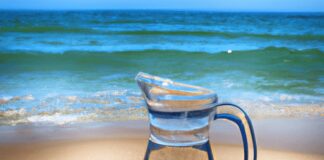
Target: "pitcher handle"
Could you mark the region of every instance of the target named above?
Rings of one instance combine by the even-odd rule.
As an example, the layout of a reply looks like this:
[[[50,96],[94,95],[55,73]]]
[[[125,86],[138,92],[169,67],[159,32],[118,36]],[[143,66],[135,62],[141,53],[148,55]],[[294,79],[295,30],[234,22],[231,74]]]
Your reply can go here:
[[[225,119],[233,122],[238,125],[239,129],[240,129],[243,142],[244,150],[244,160],[249,160],[249,158],[253,157],[253,160],[257,160],[257,146],[253,127],[252,122],[248,115],[247,114],[242,108],[237,105],[230,103],[222,103],[216,105],[216,109],[217,113],[215,115],[214,120],[219,119]],[[253,148],[253,155],[249,149],[249,148]]]

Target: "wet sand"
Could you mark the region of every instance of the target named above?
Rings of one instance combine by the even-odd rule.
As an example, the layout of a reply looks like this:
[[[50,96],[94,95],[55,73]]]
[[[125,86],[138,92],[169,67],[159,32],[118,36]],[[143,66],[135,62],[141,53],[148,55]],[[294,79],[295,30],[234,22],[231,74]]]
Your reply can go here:
[[[87,123],[48,127],[42,126],[26,126],[0,127],[0,159],[7,160],[45,160],[99,160],[103,159],[122,160],[139,160],[143,158],[145,152],[148,134],[148,125],[147,121],[125,121],[123,122],[97,123]],[[324,120],[321,116],[320,118],[296,119],[276,119],[254,120],[256,134],[258,142],[258,159],[263,160],[281,160],[323,160],[324,158]],[[233,125],[224,121],[216,121],[211,127],[211,139],[214,157],[219,160],[233,160],[242,159],[243,153],[240,137],[237,128]],[[196,160],[205,159],[206,155],[200,151],[188,148],[166,148],[152,153],[152,159],[175,159],[183,159],[187,160],[192,159]]]

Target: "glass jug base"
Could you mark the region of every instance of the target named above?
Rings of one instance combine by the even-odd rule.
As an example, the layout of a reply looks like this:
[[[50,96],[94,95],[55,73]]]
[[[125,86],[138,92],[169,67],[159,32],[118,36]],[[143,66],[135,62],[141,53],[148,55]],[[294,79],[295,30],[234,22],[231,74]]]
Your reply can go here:
[[[167,146],[155,143],[150,139],[148,142],[148,144],[144,159],[144,160],[155,159],[158,157],[164,159],[174,159],[175,157],[179,158],[179,156],[186,159],[195,160],[199,157],[199,159],[203,158],[207,160],[213,160],[213,156],[211,146],[209,141],[208,140],[204,143],[198,145],[182,146]],[[174,152],[170,154],[165,154],[164,148],[168,150],[168,152]],[[151,158],[151,153],[153,153],[152,157]],[[159,152],[163,152],[160,155]]]

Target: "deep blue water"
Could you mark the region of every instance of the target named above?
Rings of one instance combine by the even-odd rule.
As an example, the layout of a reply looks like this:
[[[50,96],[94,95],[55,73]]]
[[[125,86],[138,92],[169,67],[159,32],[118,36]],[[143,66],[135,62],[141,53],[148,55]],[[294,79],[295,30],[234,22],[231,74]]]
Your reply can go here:
[[[243,105],[260,106],[259,110],[276,106],[296,106],[314,104],[322,107],[324,100],[324,13],[235,13],[184,11],[116,11],[0,11],[0,98],[1,124],[27,123],[37,121],[55,121],[63,116],[72,122],[80,120],[80,114],[88,120],[97,120],[110,114],[110,108],[141,109],[143,105],[134,78],[139,71],[170,78],[177,81],[201,86],[215,90],[219,95],[221,101],[232,101]],[[50,115],[53,117],[46,117],[42,115]],[[233,51],[229,55],[228,50]]]

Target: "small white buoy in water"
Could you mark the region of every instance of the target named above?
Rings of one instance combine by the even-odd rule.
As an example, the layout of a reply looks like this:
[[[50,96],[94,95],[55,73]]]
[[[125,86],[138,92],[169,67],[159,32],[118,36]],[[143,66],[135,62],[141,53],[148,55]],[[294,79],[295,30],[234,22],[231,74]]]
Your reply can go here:
[[[228,54],[232,53],[232,50],[228,50],[227,52]]]

